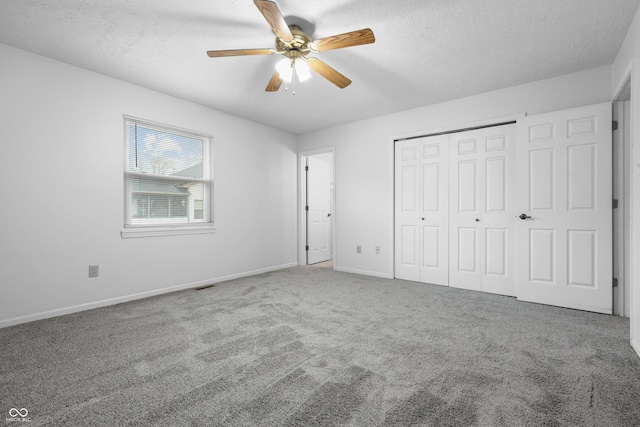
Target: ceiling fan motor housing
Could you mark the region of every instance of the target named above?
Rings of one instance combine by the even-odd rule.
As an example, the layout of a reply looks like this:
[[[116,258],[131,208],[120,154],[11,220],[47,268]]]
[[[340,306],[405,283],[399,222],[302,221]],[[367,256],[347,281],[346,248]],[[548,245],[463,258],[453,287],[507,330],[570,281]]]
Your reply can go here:
[[[290,42],[286,42],[276,37],[276,48],[279,54],[281,51],[283,55],[288,57],[291,59],[295,59],[310,51],[308,45],[312,40],[310,36],[303,32],[301,28],[296,25],[289,25],[289,28],[293,36],[293,40]]]

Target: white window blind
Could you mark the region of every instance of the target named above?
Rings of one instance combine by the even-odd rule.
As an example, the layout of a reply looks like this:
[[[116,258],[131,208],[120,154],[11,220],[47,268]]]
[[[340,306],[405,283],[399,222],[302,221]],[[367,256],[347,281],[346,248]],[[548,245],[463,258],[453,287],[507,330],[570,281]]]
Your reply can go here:
[[[211,138],[197,133],[125,116],[125,146],[126,156],[125,179],[126,198],[125,209],[125,228],[151,229],[160,227],[162,231],[195,229],[203,225],[212,226],[212,193]]]

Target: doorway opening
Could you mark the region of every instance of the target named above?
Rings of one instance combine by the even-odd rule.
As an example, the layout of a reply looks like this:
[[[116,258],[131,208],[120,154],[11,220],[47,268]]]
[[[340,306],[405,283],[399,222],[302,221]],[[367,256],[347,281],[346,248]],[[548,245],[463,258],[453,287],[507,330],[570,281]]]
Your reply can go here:
[[[335,209],[334,184],[334,148],[302,153],[299,154],[300,166],[300,239],[299,264],[306,265],[321,265],[335,268],[335,218],[334,213]]]
[[[614,100],[613,107],[613,119],[617,124],[617,130],[613,131],[613,234],[613,271],[614,279],[613,300],[614,314],[623,317],[630,317],[630,294],[631,280],[630,276],[631,264],[630,256],[631,248],[631,172],[632,168],[631,155],[631,80],[629,75]]]

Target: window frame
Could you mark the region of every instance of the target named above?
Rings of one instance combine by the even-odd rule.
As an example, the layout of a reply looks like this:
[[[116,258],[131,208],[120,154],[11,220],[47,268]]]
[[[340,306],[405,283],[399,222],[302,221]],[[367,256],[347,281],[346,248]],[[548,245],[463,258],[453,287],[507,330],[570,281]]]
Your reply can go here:
[[[126,115],[123,115],[124,143],[124,157],[123,190],[124,197],[122,238],[152,237],[161,236],[211,233],[215,232],[213,203],[214,191],[213,156],[213,136],[200,132]],[[132,199],[130,181],[135,178],[154,178],[171,180],[166,176],[129,171],[129,126],[136,124],[154,130],[187,137],[201,139],[203,143],[203,176],[201,180],[204,188],[202,201],[204,214],[203,222],[140,224],[131,223]]]

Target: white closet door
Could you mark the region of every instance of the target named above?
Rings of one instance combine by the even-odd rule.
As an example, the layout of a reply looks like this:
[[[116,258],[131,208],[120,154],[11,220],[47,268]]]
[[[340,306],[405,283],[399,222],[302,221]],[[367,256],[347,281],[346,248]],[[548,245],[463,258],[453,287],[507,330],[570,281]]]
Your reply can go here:
[[[395,155],[395,213],[396,217],[395,238],[395,274],[397,278],[441,285],[448,285],[448,174],[449,170],[448,149],[449,135],[442,135],[396,142]]]
[[[518,122],[519,136],[518,160],[519,208],[525,219],[518,220],[518,299],[526,301],[606,313],[612,313],[612,190],[611,105],[608,103],[528,117]]]
[[[451,166],[450,189],[450,261],[449,286],[513,296],[516,296],[516,250],[515,215],[516,202],[515,169],[515,125],[505,125],[451,134],[450,149]]]
[[[420,239],[421,248],[420,259],[420,281],[433,284],[448,286],[448,247],[449,243],[448,228],[448,211],[449,139],[449,135],[441,135],[421,139],[421,186]]]
[[[420,139],[412,139],[403,141],[397,141],[395,147],[395,277],[402,279],[416,281],[420,281],[419,254],[419,219],[420,193],[419,188],[420,176],[419,159]]]

